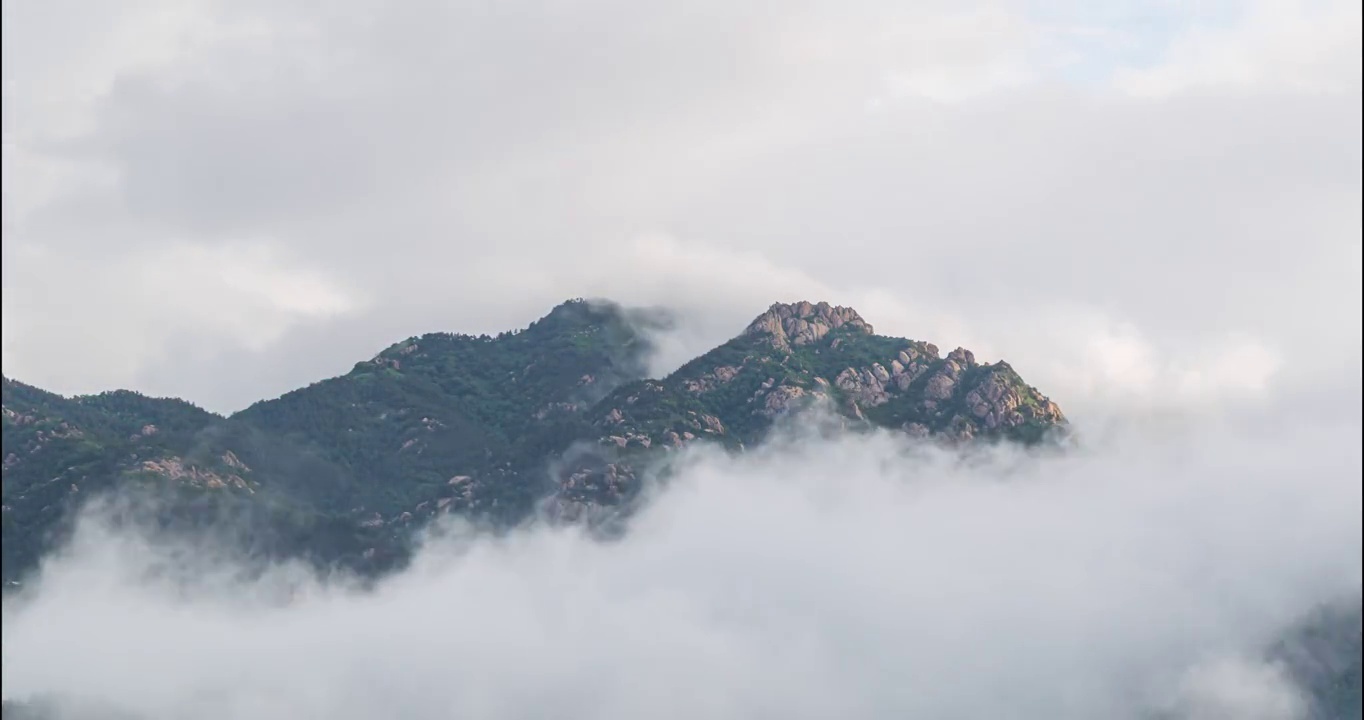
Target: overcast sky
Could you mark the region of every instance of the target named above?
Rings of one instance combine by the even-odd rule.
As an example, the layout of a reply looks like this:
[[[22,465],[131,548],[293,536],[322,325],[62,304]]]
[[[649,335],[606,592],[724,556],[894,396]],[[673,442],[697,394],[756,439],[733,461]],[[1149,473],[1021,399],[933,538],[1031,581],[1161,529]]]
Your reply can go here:
[[[229,411],[335,373],[409,335],[435,331],[491,332],[523,325],[570,296],[680,306],[693,322],[660,367],[736,332],[774,300],[810,299],[852,304],[880,331],[974,349],[984,360],[1005,358],[1068,410],[1108,403],[1192,402],[1350,388],[1357,409],[1361,337],[1361,6],[1351,0],[1020,2],[839,0],[774,3],[513,0],[499,3],[258,0],[33,0],[3,5],[3,362],[5,375],[69,394],[126,386]]]

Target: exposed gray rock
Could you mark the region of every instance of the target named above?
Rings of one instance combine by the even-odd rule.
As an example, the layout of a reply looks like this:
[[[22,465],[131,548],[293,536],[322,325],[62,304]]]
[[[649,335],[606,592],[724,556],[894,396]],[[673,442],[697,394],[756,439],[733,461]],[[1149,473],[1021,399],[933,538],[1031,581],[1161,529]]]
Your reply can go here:
[[[792,304],[777,303],[752,322],[744,334],[765,334],[771,336],[773,344],[779,347],[799,346],[817,341],[834,329],[846,326],[856,328],[870,335],[874,330],[852,308],[830,305],[826,302],[817,303],[800,302]]]
[[[739,373],[741,368],[730,366],[720,366],[696,379],[688,379],[683,382],[683,386],[688,392],[697,393],[704,393],[726,384],[733,380]]]
[[[927,399],[934,401],[941,401],[949,399],[952,395],[956,383],[953,374],[949,372],[941,372],[929,378],[925,387],[924,394]]]

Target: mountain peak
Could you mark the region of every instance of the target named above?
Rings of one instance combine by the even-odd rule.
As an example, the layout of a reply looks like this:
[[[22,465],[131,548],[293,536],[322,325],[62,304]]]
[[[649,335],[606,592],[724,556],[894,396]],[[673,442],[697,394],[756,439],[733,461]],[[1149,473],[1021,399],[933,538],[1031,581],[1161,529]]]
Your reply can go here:
[[[625,308],[610,300],[595,298],[572,298],[551,309],[549,313],[534,324],[563,325],[588,325],[609,324],[621,320],[625,312]]]
[[[4,551],[0,574],[6,581],[33,569],[65,514],[89,497],[110,490],[172,492],[175,516],[191,523],[212,513],[246,512],[274,539],[259,545],[263,552],[297,553],[369,573],[402,561],[413,530],[437,514],[454,513],[498,523],[516,523],[545,507],[557,519],[603,517],[627,511],[645,473],[662,472],[667,452],[697,440],[735,449],[760,444],[782,417],[823,402],[855,428],[873,427],[952,442],[1008,440],[1034,445],[1067,423],[1057,406],[1002,363],[981,365],[963,348],[942,357],[933,343],[877,335],[853,308],[804,301],[772,304],[741,335],[693,359],[663,379],[647,379],[652,331],[669,327],[669,312],[574,298],[522,329],[484,336],[436,332],[400,342],[348,372],[221,418],[186,403],[121,392],[65,399],[4,377]]]
[[[774,303],[768,310],[753,321],[745,331],[744,335],[769,335],[778,347],[798,346],[817,341],[834,329],[847,327],[869,335],[873,334],[873,328],[851,307],[833,306],[826,302],[813,303],[806,301],[792,303]]]

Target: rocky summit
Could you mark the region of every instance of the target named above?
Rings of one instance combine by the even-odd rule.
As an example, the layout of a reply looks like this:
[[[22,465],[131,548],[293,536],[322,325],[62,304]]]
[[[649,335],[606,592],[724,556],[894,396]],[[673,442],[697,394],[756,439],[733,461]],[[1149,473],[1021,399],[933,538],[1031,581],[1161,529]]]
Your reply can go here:
[[[769,336],[775,347],[788,348],[792,345],[805,345],[819,340],[831,331],[845,326],[863,331],[867,334],[873,334],[872,326],[865,322],[854,309],[840,306],[834,307],[825,302],[813,304],[806,301],[792,304],[776,303],[751,323],[744,334]]]
[[[645,376],[657,317],[607,302],[572,300],[525,328],[493,337],[435,333],[398,342],[350,371],[222,418],[181,400],[152,398],[126,391],[67,398],[6,378],[3,382],[3,573],[6,581],[19,581],[68,528],[74,510],[90,499],[110,494],[153,498],[158,527],[230,522],[250,552],[271,556],[300,556],[369,573],[403,562],[412,532],[434,516],[454,513],[504,527],[541,510],[563,520],[599,517],[627,509],[646,475],[682,447],[707,442],[738,452],[762,441],[780,419],[816,406],[827,409],[852,429],[886,428],[943,443],[1044,442],[1067,426],[1060,408],[1003,362],[981,363],[965,348],[942,355],[932,343],[879,335],[854,309],[810,302],[774,303],[731,340],[697,357],[664,378]]]

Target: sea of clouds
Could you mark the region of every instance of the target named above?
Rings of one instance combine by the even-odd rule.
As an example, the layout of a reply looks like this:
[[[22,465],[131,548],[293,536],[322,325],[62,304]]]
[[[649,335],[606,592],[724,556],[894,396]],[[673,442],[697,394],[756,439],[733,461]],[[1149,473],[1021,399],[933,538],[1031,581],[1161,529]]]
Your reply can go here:
[[[3,686],[6,699],[59,695],[127,710],[149,718],[809,718],[1183,718],[1187,720],[1285,720],[1302,717],[1307,704],[1283,668],[1262,659],[1267,646],[1321,603],[1359,597],[1361,585],[1361,454],[1358,422],[1258,422],[1240,419],[1095,427],[1064,455],[1001,450],[963,454],[922,446],[890,433],[831,433],[797,422],[760,447],[736,456],[698,446],[685,454],[617,541],[601,542],[573,528],[536,523],[497,539],[454,524],[432,533],[410,567],[369,590],[292,565],[246,575],[198,542],[153,540],[88,513],[73,541],[4,607]]]

